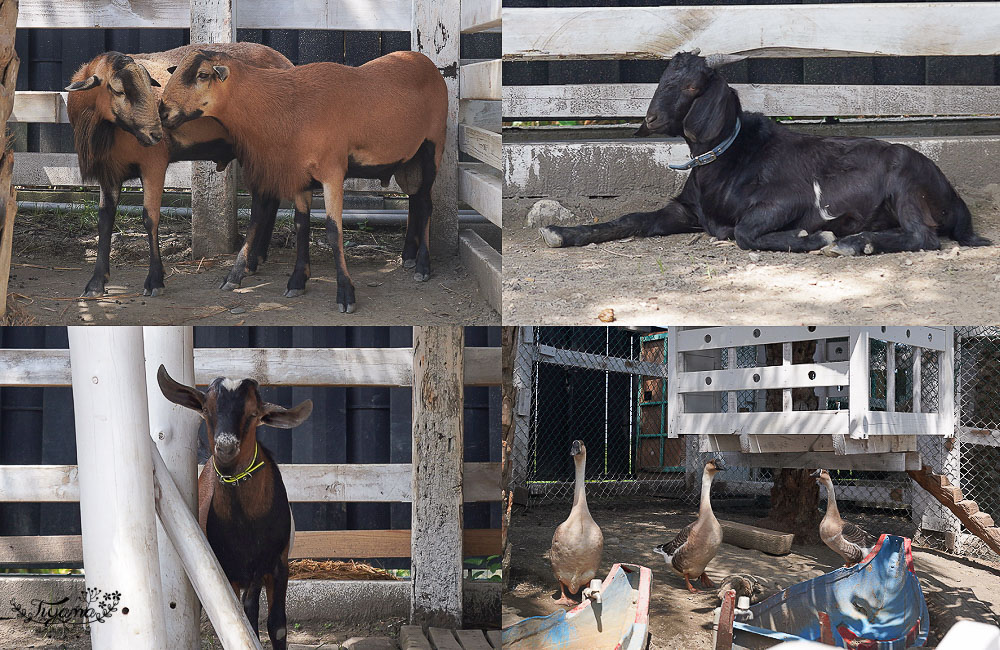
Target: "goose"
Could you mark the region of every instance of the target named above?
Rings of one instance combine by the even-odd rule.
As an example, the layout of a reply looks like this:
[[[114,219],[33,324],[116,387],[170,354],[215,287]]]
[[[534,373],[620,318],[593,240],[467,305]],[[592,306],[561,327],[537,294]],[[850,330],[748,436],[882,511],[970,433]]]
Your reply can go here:
[[[552,539],[550,558],[552,568],[556,578],[560,584],[560,604],[573,605],[577,603],[568,595],[576,593],[596,576],[603,552],[603,535],[600,528],[592,518],[587,505],[585,490],[586,447],[582,441],[576,440],[572,442],[570,454],[575,462],[575,487],[573,505],[569,515],[565,521],[558,526]]]
[[[828,471],[824,469],[818,469],[810,475],[815,477],[818,485],[826,486],[828,500],[826,512],[819,526],[820,536],[824,543],[844,559],[846,567],[860,562],[869,553],[877,542],[877,538],[858,526],[849,522],[845,522],[840,516],[836,501],[832,479]]]
[[[655,547],[654,552],[661,554],[669,565],[684,578],[688,590],[694,594],[698,591],[690,582],[691,577],[698,577],[705,588],[715,586],[705,572],[705,568],[715,556],[722,541],[723,536],[722,529],[711,508],[710,493],[713,478],[718,471],[726,469],[721,458],[708,460],[703,471],[700,504],[698,518],[680,531],[672,541]]]

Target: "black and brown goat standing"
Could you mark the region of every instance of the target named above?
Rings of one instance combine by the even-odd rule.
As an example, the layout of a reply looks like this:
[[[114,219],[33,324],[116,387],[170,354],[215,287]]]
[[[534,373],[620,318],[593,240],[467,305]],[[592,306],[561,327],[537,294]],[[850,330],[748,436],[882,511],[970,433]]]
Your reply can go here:
[[[143,187],[143,216],[149,242],[149,270],[144,285],[144,294],[156,296],[164,289],[164,276],[157,237],[161,200],[168,163],[185,160],[212,160],[222,169],[234,158],[231,138],[224,127],[212,119],[195,120],[175,130],[162,129],[158,113],[160,86],[165,85],[169,76],[167,68],[180,62],[188,52],[198,50],[199,45],[189,45],[162,52],[130,55],[114,52],[103,53],[83,65],[73,76],[68,87],[67,111],[74,133],[74,143],[83,180],[97,182],[100,187],[98,252],[94,272],[84,291],[86,297],[103,296],[110,271],[111,238],[122,182],[139,177]],[[222,288],[237,288],[245,274],[254,272],[265,258],[279,204],[278,200],[265,200],[252,190],[251,219],[245,242]],[[291,61],[273,49],[253,42],[213,45],[252,66],[292,68]]]
[[[214,380],[206,392],[175,382],[161,364],[156,377],[163,395],[171,402],[198,412],[205,421],[211,455],[199,477],[198,519],[258,638],[259,599],[262,587],[266,590],[268,609],[267,628],[272,647],[281,650],[286,649],[286,622],[285,605],[288,577],[288,556],[295,533],[286,493],[278,468],[270,452],[256,441],[256,430],[259,425],[292,428],[302,423],[312,412],[312,402],[307,400],[290,409],[262,401],[257,382],[251,379],[235,380],[221,377]]]
[[[214,116],[229,132],[247,184],[265,196],[294,200],[297,255],[295,268],[287,286],[286,297],[302,294],[309,275],[309,205],[312,187],[321,186],[324,192],[327,234],[337,268],[337,301],[340,312],[354,312],[355,292],[344,258],[342,219],[343,185],[345,178],[378,178],[386,185],[392,176],[410,197],[408,221],[402,254],[403,268],[414,269],[414,279],[425,282],[431,275],[428,244],[432,186],[444,149],[448,109],[447,89],[442,75],[429,58],[416,52],[393,52],[356,68],[328,62],[313,63],[285,70],[255,68],[223,52],[204,50],[189,53],[177,66],[163,90],[160,115],[164,127],[175,128],[189,120]]]

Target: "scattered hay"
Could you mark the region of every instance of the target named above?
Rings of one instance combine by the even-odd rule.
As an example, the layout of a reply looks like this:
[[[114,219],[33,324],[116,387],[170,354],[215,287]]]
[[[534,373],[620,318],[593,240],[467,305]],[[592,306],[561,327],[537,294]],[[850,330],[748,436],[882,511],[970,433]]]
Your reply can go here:
[[[385,569],[376,568],[364,563],[336,561],[317,561],[306,559],[289,561],[289,579],[316,579],[339,580],[399,580]]]
[[[11,293],[7,296],[6,305],[6,311],[4,315],[0,317],[0,326],[26,326],[36,324],[36,319],[28,313],[17,298],[20,294]]]

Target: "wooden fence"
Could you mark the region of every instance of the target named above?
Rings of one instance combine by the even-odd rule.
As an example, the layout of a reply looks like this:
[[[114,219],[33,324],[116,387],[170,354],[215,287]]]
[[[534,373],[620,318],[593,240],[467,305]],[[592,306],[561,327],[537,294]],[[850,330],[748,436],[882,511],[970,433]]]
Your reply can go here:
[[[868,4],[809,4],[799,5],[529,8],[506,8],[502,14],[507,27],[503,44],[504,61],[615,60],[667,59],[677,52],[700,48],[702,54],[738,55],[753,58],[892,56],[967,56],[1000,54],[1000,42],[993,36],[1000,27],[1000,4],[964,2],[944,3],[900,3]],[[1000,114],[1000,86],[934,86],[734,84],[744,109],[774,116],[816,117],[857,116],[979,116]],[[566,173],[569,177],[560,179],[568,197],[581,192],[587,195],[627,194],[627,175],[608,181],[596,170],[583,169],[574,177],[573,161],[615,161],[628,166],[633,160],[656,158],[649,166],[665,178],[681,178],[666,165],[687,160],[687,148],[673,143],[614,139],[569,143],[550,136],[543,142],[513,142],[504,147],[505,196],[538,196],[559,186],[539,181],[548,173]],[[643,83],[504,86],[504,120],[544,120],[642,118],[657,84]],[[923,150],[934,158],[934,150]]]
[[[253,377],[263,386],[413,386],[412,348],[275,349],[195,348],[195,381],[203,386],[218,376]],[[411,502],[411,463],[399,464],[284,464],[280,466],[290,502]],[[410,557],[410,530],[345,530],[341,531],[298,531],[291,558],[350,558]],[[4,465],[0,467],[0,502],[79,502],[76,465]],[[0,349],[0,386],[70,386],[69,350],[31,349]],[[30,565],[79,564],[82,560],[80,535],[0,537],[0,565]],[[500,500],[500,463],[466,463],[463,492],[465,502],[491,502]],[[500,348],[466,348],[465,353],[465,386],[500,385]],[[499,529],[464,530],[464,556],[498,554],[501,547]]]
[[[206,16],[225,17],[216,31],[195,34],[213,42],[235,40],[235,28],[404,31],[411,32],[412,49],[426,53],[443,72],[450,94],[448,143],[434,188],[434,215],[431,231],[433,249],[448,256],[457,250],[492,306],[499,311],[500,255],[473,231],[458,233],[458,202],[463,201],[499,227],[500,223],[500,128],[500,61],[460,61],[459,52],[460,34],[499,30],[501,0],[345,0],[298,0],[293,3],[276,3],[269,0],[206,0],[188,3],[183,0],[71,0],[59,3],[58,10],[47,0],[21,0],[17,28],[189,28],[192,24],[192,11],[200,23]],[[166,187],[192,188],[194,241],[224,237],[215,231],[235,228],[235,196],[219,194],[222,174],[200,171],[201,162],[171,164],[165,183]],[[74,153],[20,153],[15,156],[14,184],[25,186],[83,186]],[[68,123],[65,91],[18,91],[11,122]],[[385,191],[377,181],[350,178],[345,184],[347,191]],[[483,162],[458,164],[458,149]],[[197,200],[206,194],[219,199],[207,202]],[[387,191],[402,192],[393,181]]]

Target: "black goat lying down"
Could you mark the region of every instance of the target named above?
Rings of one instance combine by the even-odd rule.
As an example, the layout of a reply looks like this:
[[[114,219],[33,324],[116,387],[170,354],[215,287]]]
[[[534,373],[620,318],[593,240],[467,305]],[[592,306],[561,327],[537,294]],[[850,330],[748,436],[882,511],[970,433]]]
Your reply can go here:
[[[694,159],[675,168],[692,170],[679,196],[657,211],[631,213],[606,223],[569,227],[549,226],[540,230],[548,247],[578,246],[635,236],[648,236],[705,231],[720,239],[735,239],[741,249],[805,252],[821,249],[832,256],[940,249],[939,235],[947,235],[966,247],[990,245],[990,241],[975,234],[967,206],[935,164],[915,149],[870,138],[813,136],[796,133],[758,113],[743,112],[737,94],[711,65],[696,53],[679,53],[671,60],[659,82],[644,121],[636,135],[661,134],[684,137]]]

